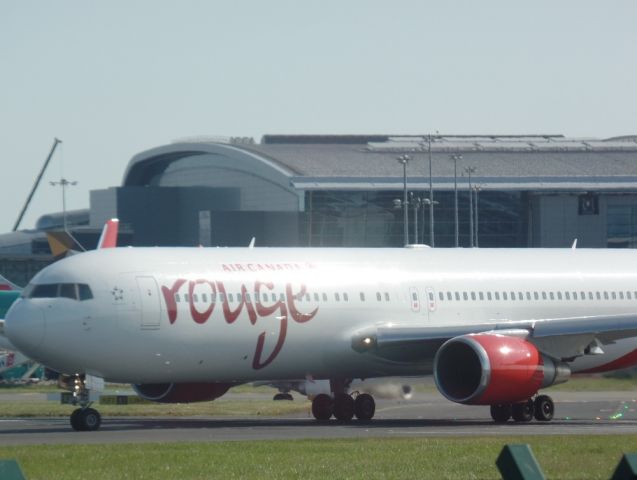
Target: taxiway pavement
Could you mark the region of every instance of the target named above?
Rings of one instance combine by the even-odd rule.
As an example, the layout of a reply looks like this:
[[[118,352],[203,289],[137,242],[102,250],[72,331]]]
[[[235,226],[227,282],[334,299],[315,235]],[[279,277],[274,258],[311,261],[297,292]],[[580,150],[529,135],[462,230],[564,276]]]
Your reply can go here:
[[[40,444],[135,443],[146,442],[263,440],[394,437],[482,436],[501,435],[592,435],[637,434],[637,392],[555,392],[553,396],[556,406],[555,419],[551,422],[541,422],[496,424],[490,420],[488,407],[456,405],[445,400],[437,393],[416,394],[412,400],[378,400],[376,416],[372,422],[364,423],[353,421],[344,425],[333,421],[318,424],[308,413],[279,417],[197,417],[193,418],[139,417],[105,417],[100,431],[94,432],[72,432],[67,418],[24,418],[0,419],[0,445]]]

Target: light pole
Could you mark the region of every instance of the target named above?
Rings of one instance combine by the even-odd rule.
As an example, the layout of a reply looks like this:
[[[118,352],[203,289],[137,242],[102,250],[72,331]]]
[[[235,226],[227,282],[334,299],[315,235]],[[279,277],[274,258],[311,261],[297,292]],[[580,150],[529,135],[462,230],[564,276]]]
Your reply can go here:
[[[404,226],[403,230],[404,234],[404,245],[408,245],[408,216],[407,181],[407,176],[406,171],[407,165],[410,159],[409,155],[402,155],[397,158],[397,160],[403,167],[403,198]]]
[[[474,223],[473,200],[473,193],[471,181],[471,175],[476,171],[476,167],[466,167],[464,171],[468,174],[469,199],[469,217],[470,225],[469,223],[470,236],[469,234],[470,242],[470,247],[474,247]]]
[[[477,184],[474,188],[475,192],[475,246],[478,247],[479,245],[479,240],[478,242],[479,234],[479,225],[478,221],[479,217],[478,211],[479,212],[478,204],[479,196],[479,191],[481,190],[481,186]]]
[[[61,178],[60,181],[54,182],[49,182],[53,186],[58,186],[58,185],[62,187],[63,214],[63,226],[65,233],[67,230],[66,206],[65,194],[66,188],[68,186],[73,186],[77,185],[78,181],[69,181],[65,178]]]
[[[459,231],[458,208],[458,201],[457,178],[457,161],[462,159],[462,155],[458,154],[452,154],[451,158],[454,164],[454,219],[455,247],[459,247]]]
[[[431,147],[432,141],[432,136],[430,133],[428,136],[428,146],[429,168],[429,195],[430,237],[430,245],[432,248],[435,246],[434,227],[434,195],[432,175],[432,151]]]

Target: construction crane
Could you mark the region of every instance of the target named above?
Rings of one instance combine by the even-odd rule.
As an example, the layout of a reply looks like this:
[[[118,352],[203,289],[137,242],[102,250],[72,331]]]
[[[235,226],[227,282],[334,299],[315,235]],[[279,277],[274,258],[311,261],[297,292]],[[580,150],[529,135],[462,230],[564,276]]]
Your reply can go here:
[[[63,142],[57,138],[55,138],[52,147],[38,176],[20,213],[18,218],[13,228],[14,233],[17,230],[24,216],[44,174],[58,144]]]

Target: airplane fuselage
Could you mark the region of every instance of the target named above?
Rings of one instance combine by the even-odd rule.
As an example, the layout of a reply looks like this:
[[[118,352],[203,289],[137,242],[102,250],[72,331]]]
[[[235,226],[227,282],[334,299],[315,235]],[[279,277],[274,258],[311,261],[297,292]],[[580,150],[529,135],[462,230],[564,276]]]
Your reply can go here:
[[[628,314],[637,312],[637,253],[626,250],[523,250],[399,248],[395,249],[155,248],[119,248],[89,252],[63,260],[41,271],[7,315],[6,334],[23,353],[65,374],[86,373],[112,381],[138,383],[173,382],[241,382],[257,380],[316,378],[364,378],[389,375],[430,375],[435,350],[392,360],[352,349],[352,338],[359,332],[378,326],[462,327],[480,324],[504,325],[520,320]],[[625,357],[637,349],[637,338],[628,338],[604,347],[604,355],[580,357],[570,365],[574,372],[595,368]],[[75,285],[76,297],[43,292],[33,296],[34,285]],[[81,299],[81,285],[88,286],[90,294]]]

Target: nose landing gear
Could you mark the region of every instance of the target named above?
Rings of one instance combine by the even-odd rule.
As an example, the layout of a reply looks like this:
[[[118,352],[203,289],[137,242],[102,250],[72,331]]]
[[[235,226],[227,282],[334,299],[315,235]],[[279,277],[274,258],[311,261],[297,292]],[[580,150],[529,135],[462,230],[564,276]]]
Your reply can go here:
[[[81,406],[74,410],[70,417],[70,424],[75,431],[93,431],[98,430],[101,424],[101,416],[96,409],[91,408],[92,402],[90,401],[89,390],[86,386],[84,378],[79,375],[74,375],[72,389],[73,395],[72,404]]]

